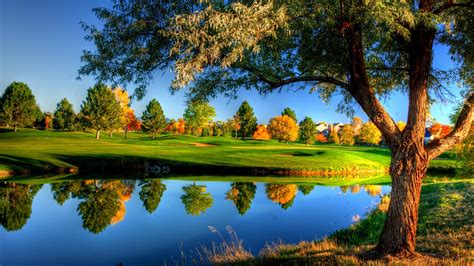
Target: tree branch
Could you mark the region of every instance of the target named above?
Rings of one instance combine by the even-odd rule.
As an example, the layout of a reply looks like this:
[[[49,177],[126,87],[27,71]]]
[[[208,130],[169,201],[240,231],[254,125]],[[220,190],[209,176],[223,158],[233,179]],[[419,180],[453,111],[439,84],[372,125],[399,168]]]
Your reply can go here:
[[[433,10],[433,14],[437,14],[438,15],[451,8],[455,7],[459,7],[470,8],[474,9],[474,5],[472,2],[468,3],[452,3],[452,1],[449,1],[439,7],[437,9]]]
[[[461,142],[468,134],[471,128],[471,125],[474,118],[474,92],[470,92],[469,98],[467,98],[461,111],[459,117],[453,130],[448,135],[443,138],[434,140],[427,145],[425,149],[427,153],[430,160],[438,156],[455,145]]]

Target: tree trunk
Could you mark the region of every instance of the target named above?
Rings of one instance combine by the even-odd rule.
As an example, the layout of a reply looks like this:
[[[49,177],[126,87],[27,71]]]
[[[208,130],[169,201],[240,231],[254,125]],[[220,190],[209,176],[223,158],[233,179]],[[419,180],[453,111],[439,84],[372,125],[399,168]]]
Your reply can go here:
[[[390,169],[390,173],[392,180],[392,187],[389,207],[383,229],[376,250],[380,255],[389,254],[399,256],[408,257],[415,254],[415,247],[418,218],[418,211],[422,179],[425,177],[428,165],[428,160],[426,154],[422,145],[417,145],[418,141],[406,141],[392,153],[392,159]]]
[[[100,138],[100,129],[97,129],[96,134],[96,139],[99,140]]]
[[[125,136],[125,141],[127,138],[128,129],[126,126],[124,130]]]
[[[109,137],[112,137],[112,131],[109,131]]]
[[[14,125],[14,132],[18,132],[17,131],[18,126],[16,125]]]

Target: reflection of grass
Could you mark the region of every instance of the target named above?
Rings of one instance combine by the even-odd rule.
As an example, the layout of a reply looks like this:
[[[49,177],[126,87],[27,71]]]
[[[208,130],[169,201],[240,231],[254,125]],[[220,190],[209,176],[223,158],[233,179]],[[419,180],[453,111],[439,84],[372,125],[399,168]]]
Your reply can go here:
[[[386,169],[389,165],[390,155],[388,149],[360,146],[314,145],[308,145],[297,143],[284,144],[273,141],[236,140],[229,137],[197,137],[186,135],[161,135],[155,140],[151,140],[145,133],[129,133],[129,139],[124,141],[122,133],[115,133],[112,138],[105,136],[100,140],[95,140],[93,132],[66,132],[40,131],[29,129],[23,129],[17,133],[9,132],[0,133],[0,170],[7,170],[38,169],[43,170],[55,167],[70,167],[75,166],[97,168],[107,166],[116,170],[116,161],[127,166],[134,164],[142,163],[144,159],[161,160],[177,166],[193,166],[239,168],[237,167],[292,170],[304,172],[319,171],[327,172],[336,171],[351,173]],[[433,166],[441,165],[448,168],[452,160],[440,160],[432,162]],[[196,145],[197,142],[212,145]],[[282,154],[289,154],[293,156],[276,156]]]
[[[466,265],[472,262],[473,258],[472,249],[474,209],[474,180],[466,180],[462,182],[436,183],[423,185],[419,213],[417,248],[423,254],[411,261],[396,260],[398,258],[385,258],[381,260],[369,262],[373,265],[385,265],[388,260],[396,264],[431,264]],[[382,206],[371,211],[366,217],[349,228],[337,231],[328,238],[319,241],[309,242],[305,241],[295,244],[272,243],[266,246],[257,257],[250,258],[244,261],[240,260],[237,264],[254,265],[306,265],[325,264],[332,265],[361,264],[365,263],[355,255],[369,250],[376,244],[382,228],[385,217],[384,211],[387,203],[384,199]],[[234,262],[231,257],[224,261],[220,258],[220,262]]]

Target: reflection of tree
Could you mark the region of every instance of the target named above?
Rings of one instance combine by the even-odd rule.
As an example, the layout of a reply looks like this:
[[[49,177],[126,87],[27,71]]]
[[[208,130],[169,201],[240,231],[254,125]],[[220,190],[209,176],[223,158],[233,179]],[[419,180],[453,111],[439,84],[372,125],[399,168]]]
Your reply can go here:
[[[298,185],[298,189],[304,194],[302,195],[309,195],[312,191],[314,189],[314,185]]]
[[[30,217],[32,209],[33,198],[43,185],[27,185],[12,183],[4,183],[0,185],[0,224],[8,231],[16,231],[22,228]]]
[[[252,183],[248,182],[236,182],[231,184],[231,188],[226,194],[226,199],[229,199],[233,201],[238,211],[241,215],[245,214],[251,206],[251,204],[255,196],[256,192],[256,185]]]
[[[141,185],[141,190],[139,194],[142,201],[145,208],[149,213],[153,213],[156,210],[160,203],[163,193],[166,189],[166,185],[161,183],[161,180],[153,180],[149,181],[144,181]]]
[[[52,183],[51,186],[51,190],[53,194],[53,197],[59,205],[63,205],[65,201],[69,199],[71,196],[71,194],[78,194],[81,188],[81,182],[77,181],[71,181],[69,182],[64,182]]]
[[[359,192],[360,190],[360,186],[358,185],[354,185],[350,187],[351,193],[352,193],[354,194]]]
[[[346,194],[346,193],[349,188],[348,186],[340,186],[341,191],[345,194]]]
[[[297,186],[293,184],[266,184],[266,193],[268,198],[272,201],[276,203],[278,203],[285,209],[289,207],[293,204],[294,197],[296,196],[297,190]]]
[[[199,215],[204,212],[213,205],[213,199],[210,193],[206,193],[206,186],[198,186],[195,184],[182,187],[185,194],[181,196],[182,203],[184,204],[186,212],[192,215]]]
[[[379,185],[365,185],[364,187],[368,195],[369,194],[371,196],[375,196],[381,194],[382,192],[382,187]]]

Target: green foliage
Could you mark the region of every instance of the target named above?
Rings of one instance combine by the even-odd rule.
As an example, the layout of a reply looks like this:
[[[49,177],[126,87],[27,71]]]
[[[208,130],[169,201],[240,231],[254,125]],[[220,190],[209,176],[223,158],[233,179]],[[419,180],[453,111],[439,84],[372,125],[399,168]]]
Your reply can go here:
[[[66,99],[68,98],[63,98],[57,105],[56,109],[54,113],[53,124],[53,128],[57,130],[61,130],[74,131],[76,116],[73,109],[73,105]]]
[[[95,188],[85,194],[85,200],[79,204],[77,209],[83,221],[83,227],[93,233],[97,234],[101,232],[110,225],[112,217],[118,212],[120,208],[120,204],[118,200],[118,195],[115,191],[107,189],[99,188]]]
[[[152,139],[155,139],[156,134],[162,132],[165,128],[167,124],[166,119],[160,104],[156,99],[152,99],[147,105],[145,110],[142,115],[142,127],[145,131],[150,133]]]
[[[181,200],[185,207],[186,213],[197,216],[205,212],[209,208],[213,205],[213,199],[210,193],[206,193],[206,186],[198,186],[195,184],[182,187],[185,194],[181,196]]]
[[[314,143],[315,139],[316,139],[317,131],[316,125],[310,117],[306,117],[299,123],[299,127],[300,131],[299,130],[300,136],[299,134],[300,141],[305,142],[303,143],[309,144]]]
[[[282,112],[281,114],[282,116],[285,115],[289,116],[291,118],[296,122],[294,123],[298,123],[298,121],[296,117],[296,112],[295,114],[294,110],[289,107],[286,107]]]
[[[15,131],[16,131],[18,127],[33,126],[33,122],[34,122],[38,113],[37,106],[35,98],[30,89],[25,83],[19,82],[13,82],[7,87],[0,100],[0,120],[10,126],[13,126]]]
[[[313,191],[314,187],[314,185],[299,185],[297,186],[299,190],[304,194],[302,195],[308,195]]]
[[[8,231],[16,231],[22,228],[30,217],[32,210],[32,205],[34,197],[41,187],[41,185],[27,185],[11,183],[4,183],[0,185],[0,224]]]
[[[189,102],[187,107],[183,116],[186,122],[186,126],[190,129],[193,134],[197,135],[198,132],[204,128],[207,128],[213,119],[216,115],[215,110],[208,102]]]
[[[231,184],[231,189],[227,193],[226,199],[229,199],[233,201],[240,215],[244,215],[250,208],[253,200],[255,196],[257,187],[254,183],[248,182],[235,182]]]
[[[239,108],[236,114],[236,117],[237,115],[240,126],[240,128],[238,133],[241,138],[243,139],[246,137],[251,137],[257,126],[257,119],[254,114],[253,109],[249,104],[247,101],[244,101]]]
[[[86,127],[96,129],[98,133],[101,129],[106,130],[111,130],[121,127],[121,115],[122,110],[113,93],[112,90],[102,83],[99,83],[88,89],[86,99],[83,103],[81,109],[83,116],[83,120]]]
[[[142,184],[142,188],[139,194],[140,198],[142,201],[145,208],[150,214],[154,212],[156,210],[160,203],[163,193],[166,189],[166,185],[160,182],[162,181],[159,180],[149,180],[151,181],[146,181]]]

